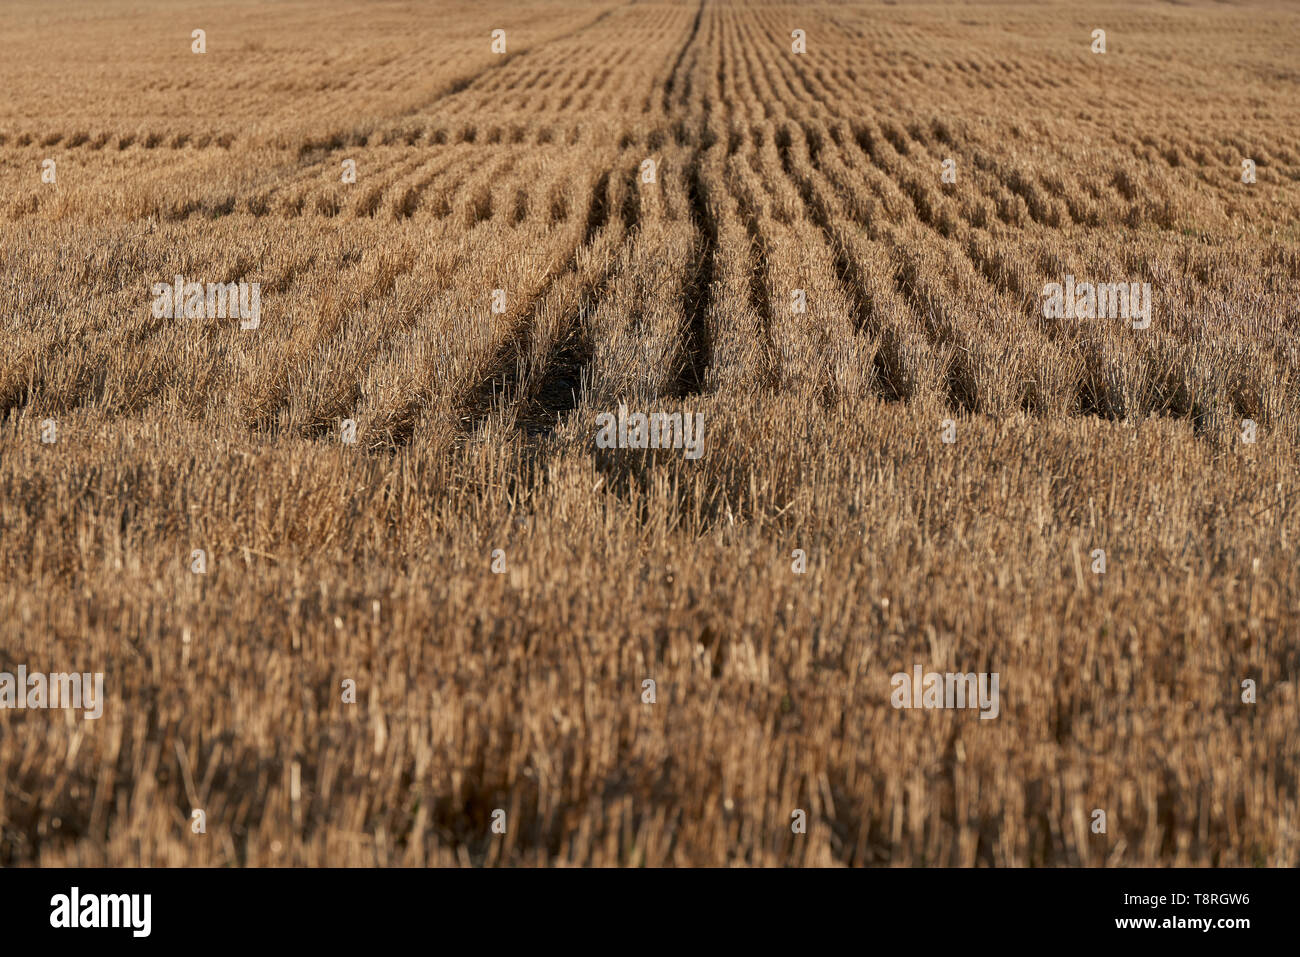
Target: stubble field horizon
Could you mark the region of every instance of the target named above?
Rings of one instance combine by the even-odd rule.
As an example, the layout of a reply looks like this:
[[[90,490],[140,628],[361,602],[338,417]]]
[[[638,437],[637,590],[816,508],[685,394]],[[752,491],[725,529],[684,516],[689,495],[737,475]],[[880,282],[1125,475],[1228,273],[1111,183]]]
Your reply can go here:
[[[1300,566],[1300,9],[1285,3],[763,3],[742,0],[303,3],[15,0],[0,38],[0,672],[103,674],[102,714],[0,704],[0,866],[1298,866]],[[924,706],[921,685],[893,678],[921,673],[998,676],[996,709]],[[699,443],[637,441],[636,414],[677,413]]]

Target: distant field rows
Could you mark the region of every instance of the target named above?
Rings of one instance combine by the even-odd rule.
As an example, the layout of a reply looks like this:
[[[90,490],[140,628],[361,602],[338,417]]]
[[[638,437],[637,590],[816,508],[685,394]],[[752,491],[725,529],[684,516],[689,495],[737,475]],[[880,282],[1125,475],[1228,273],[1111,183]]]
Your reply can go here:
[[[1176,414],[1208,428],[1229,418],[1294,411],[1299,264],[1291,237],[1228,238],[1232,222],[1264,212],[1278,223],[1295,222],[1300,164],[1295,137],[1183,131],[1157,136],[1088,119],[1062,127],[1043,106],[1007,132],[967,118],[902,108],[916,67],[899,71],[871,53],[903,38],[842,23],[811,70],[775,45],[785,13],[615,7],[539,44],[499,57],[404,113],[401,125],[302,142],[297,150],[193,143],[178,135],[5,134],[10,170],[50,153],[63,173],[55,189],[31,176],[9,205],[7,264],[36,263],[44,253],[45,223],[93,222],[117,248],[41,305],[12,297],[2,315],[12,329],[46,313],[76,318],[72,350],[37,341],[7,360],[0,379],[4,407],[138,409],[165,395],[195,411],[215,380],[241,382],[234,396],[249,424],[311,433],[339,414],[358,413],[389,432],[412,407],[348,408],[327,382],[296,388],[301,379],[367,378],[400,335],[443,335],[453,313],[470,325],[452,337],[480,341],[482,354],[418,402],[476,392],[512,363],[497,336],[507,328],[515,354],[572,352],[591,353],[595,328],[530,345],[531,301],[567,277],[571,296],[546,305],[569,313],[600,311],[590,281],[577,281],[577,257],[599,246],[609,274],[622,256],[645,259],[650,241],[676,243],[682,254],[662,279],[677,301],[657,326],[633,323],[631,349],[662,357],[665,381],[803,382],[802,388],[892,398],[933,395],[953,408],[987,412]],[[163,327],[144,313],[151,282],[169,280],[176,268],[160,260],[198,222],[209,241],[188,242],[188,272],[264,282],[275,323],[272,370],[241,377],[235,326]],[[1039,289],[1066,274],[1155,281],[1160,320],[1151,334],[1135,338],[1119,325],[1090,328],[1042,318]],[[1003,63],[974,59],[942,66],[979,75],[986,90],[1004,77],[1040,83]],[[748,280],[747,306],[763,328],[735,324],[736,298],[713,290],[722,275]],[[426,247],[493,250],[471,269],[455,253],[425,264],[411,239]],[[606,66],[579,66],[615,39],[636,39],[635,54]],[[487,312],[490,289],[508,287],[520,322],[501,324]],[[1259,164],[1259,189],[1244,189],[1233,163],[1248,152]],[[793,320],[787,302],[796,287],[810,291],[809,319]],[[654,157],[662,173],[651,189],[637,183],[639,163]],[[955,160],[961,186],[938,182],[943,160]],[[358,163],[357,184],[338,182],[343,157]],[[326,248],[291,252],[305,228]],[[892,82],[862,110],[863,83]],[[741,365],[713,371],[705,349]],[[1227,361],[1207,370],[1206,341]],[[533,394],[555,391],[544,382],[512,385]],[[1248,329],[1222,352],[1221,332]],[[622,235],[603,228],[618,209]],[[345,370],[321,356],[347,354]],[[291,392],[294,414],[280,422]]]

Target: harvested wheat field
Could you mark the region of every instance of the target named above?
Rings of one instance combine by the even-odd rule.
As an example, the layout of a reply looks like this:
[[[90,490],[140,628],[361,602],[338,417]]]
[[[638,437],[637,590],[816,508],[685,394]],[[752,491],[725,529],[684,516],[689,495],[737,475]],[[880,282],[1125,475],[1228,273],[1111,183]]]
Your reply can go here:
[[[740,0],[307,3],[15,0],[0,32],[0,865],[585,865],[1298,866],[1300,861],[1300,8],[1281,1],[746,4]]]

